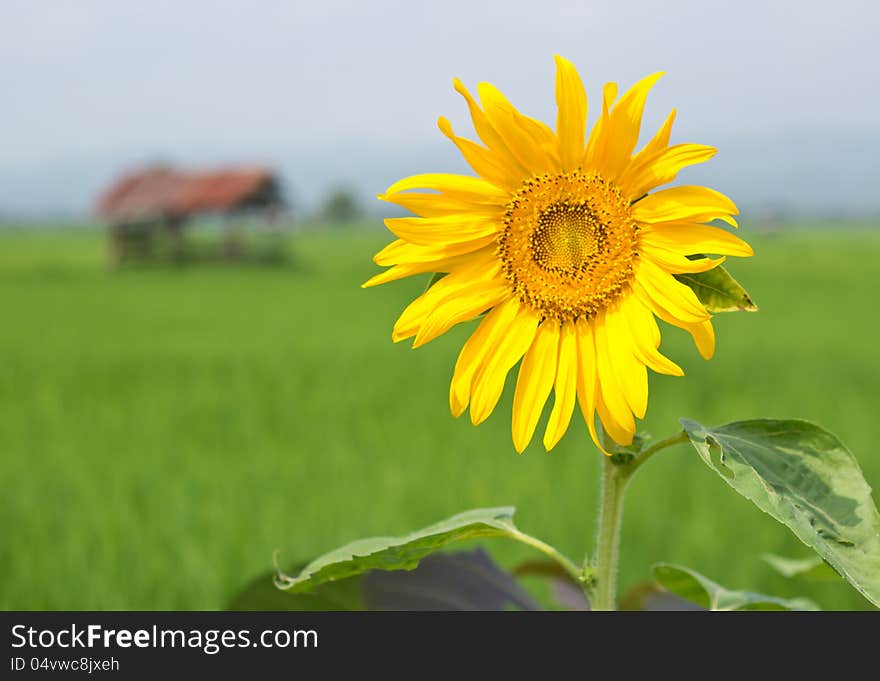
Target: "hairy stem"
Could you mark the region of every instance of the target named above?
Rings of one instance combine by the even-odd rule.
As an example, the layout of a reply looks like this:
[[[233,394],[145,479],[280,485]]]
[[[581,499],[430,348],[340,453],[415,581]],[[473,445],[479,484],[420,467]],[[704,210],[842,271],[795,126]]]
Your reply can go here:
[[[588,589],[592,610],[607,611],[616,610],[616,586],[618,567],[620,536],[623,514],[625,491],[630,480],[638,468],[656,453],[670,446],[687,441],[686,432],[682,431],[649,446],[636,455],[603,456],[602,466],[603,468],[597,544],[594,556]]]
[[[616,610],[616,584],[621,524],[623,511],[624,493],[629,478],[618,464],[613,463],[609,457],[603,457],[603,471],[598,536],[593,575],[594,583],[591,606],[594,611]]]

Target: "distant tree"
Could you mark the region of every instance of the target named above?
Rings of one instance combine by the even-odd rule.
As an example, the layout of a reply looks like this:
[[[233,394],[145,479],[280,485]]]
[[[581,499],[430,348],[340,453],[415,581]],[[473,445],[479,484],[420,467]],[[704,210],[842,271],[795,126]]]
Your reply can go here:
[[[353,190],[348,187],[338,187],[330,191],[325,199],[321,207],[320,216],[324,222],[335,223],[341,223],[350,222],[360,217],[362,213],[359,202]]]

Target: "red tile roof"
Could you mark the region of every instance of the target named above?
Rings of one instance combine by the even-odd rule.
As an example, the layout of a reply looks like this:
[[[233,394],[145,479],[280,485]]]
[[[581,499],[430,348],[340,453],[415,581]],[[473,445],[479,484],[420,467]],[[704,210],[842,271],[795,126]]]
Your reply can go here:
[[[194,214],[228,212],[244,205],[264,194],[275,181],[274,175],[266,168],[246,168],[219,170],[204,172],[185,172],[167,168],[155,168],[125,174],[98,198],[96,210],[99,217],[110,222],[122,222],[166,216],[187,217]]]

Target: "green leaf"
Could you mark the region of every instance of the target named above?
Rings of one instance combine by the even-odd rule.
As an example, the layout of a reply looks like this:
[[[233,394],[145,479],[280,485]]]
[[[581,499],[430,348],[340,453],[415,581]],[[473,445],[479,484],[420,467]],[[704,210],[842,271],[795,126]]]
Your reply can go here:
[[[620,599],[618,609],[622,611],[683,611],[704,610],[705,608],[693,602],[682,598],[662,587],[659,583],[652,579],[651,581],[638,583],[629,589]]]
[[[871,495],[871,491],[854,457],[834,435],[813,424],[798,420],[759,419],[737,422],[714,428],[709,428],[683,418],[682,424],[703,461],[733,488],[790,529],[802,541],[814,550],[873,604],[880,606],[880,517]]]
[[[511,573],[516,577],[536,577],[542,580],[549,589],[551,601],[562,610],[584,611],[589,609],[589,602],[584,591],[583,582],[570,574],[556,562],[551,560],[536,559],[524,561],[512,568]]]
[[[415,570],[372,571],[319,585],[307,592],[295,593],[279,590],[274,583],[274,572],[265,573],[246,585],[227,605],[227,610],[248,611],[335,611],[440,610],[471,611],[536,610],[540,607],[523,588],[512,574],[499,567],[483,549],[436,554],[424,558]],[[300,564],[294,569],[301,570],[305,564]]]
[[[724,267],[718,266],[708,271],[699,273],[688,273],[674,275],[676,279],[690,287],[707,310],[712,313],[731,311],[757,311],[757,307],[743,287],[729,273]]]
[[[572,575],[579,575],[579,570],[572,562],[550,546],[519,531],[513,523],[514,508],[502,507],[467,511],[408,535],[397,537],[376,537],[358,540],[328,553],[311,562],[294,577],[279,571],[274,579],[278,588],[295,593],[306,591],[325,583],[347,578],[371,570],[413,570],[422,558],[455,542],[470,539],[493,537],[506,537],[532,546],[558,561]]]
[[[821,557],[817,556],[801,559],[793,559],[771,554],[763,554],[762,559],[781,575],[789,579],[796,578],[812,581],[836,581],[841,579],[840,575],[828,564]]]
[[[274,583],[275,571],[270,571],[262,574],[249,583],[231,599],[225,609],[235,611],[354,611],[366,609],[363,596],[360,576],[322,585],[307,593],[286,593],[277,589]]]
[[[709,610],[720,611],[749,610],[819,610],[818,606],[810,600],[802,598],[792,599],[783,599],[746,591],[731,591],[700,574],[683,566],[661,563],[653,566],[653,574],[656,581],[669,592]]]

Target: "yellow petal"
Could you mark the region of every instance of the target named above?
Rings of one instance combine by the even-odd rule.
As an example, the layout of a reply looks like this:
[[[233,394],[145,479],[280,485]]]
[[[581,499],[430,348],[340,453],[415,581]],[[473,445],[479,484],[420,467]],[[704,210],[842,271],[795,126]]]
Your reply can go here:
[[[411,302],[405,309],[395,324],[392,334],[393,341],[397,342],[416,335],[428,315],[448,298],[458,295],[477,284],[497,278],[501,281],[500,266],[496,258],[490,258],[473,261],[440,279],[436,282],[424,293]]]
[[[559,142],[559,153],[562,170],[567,171],[575,170],[582,164],[585,147],[585,136],[587,116],[587,98],[582,82],[576,69],[568,60],[555,55],[556,69],[557,134]]]
[[[633,350],[637,357],[647,366],[657,373],[676,376],[683,376],[684,372],[679,366],[663,355],[657,349],[660,343],[660,333],[651,311],[635,296],[630,296],[621,304],[621,309],[629,326],[633,343]]]
[[[648,346],[655,349],[659,347],[661,340],[661,335],[650,309],[639,300],[638,296],[632,295],[626,297],[622,300],[621,307],[624,313],[631,321],[630,325],[634,338],[643,338]]]
[[[487,253],[494,250],[494,246],[487,248],[496,239],[492,234],[475,240],[428,246],[413,244],[401,239],[396,240],[384,248],[375,255],[373,260],[377,265],[386,266],[405,264],[423,264],[432,265],[442,261],[447,261],[451,264],[461,264],[465,260],[459,256],[468,255],[472,257],[481,249]],[[445,272],[450,270],[439,268],[424,271]]]
[[[471,421],[475,425],[481,423],[491,414],[501,395],[507,375],[510,370],[529,348],[537,330],[539,318],[533,311],[520,305],[516,318],[510,326],[508,333],[499,342],[492,353],[480,367],[474,377],[470,408]]]
[[[503,227],[503,223],[495,217],[480,217],[472,215],[448,215],[428,218],[412,217],[385,219],[384,224],[396,236],[411,243],[426,246],[432,246],[454,242],[469,242],[499,234]]]
[[[642,258],[637,269],[634,285],[634,290],[654,311],[661,310],[684,323],[697,324],[709,319],[709,315],[692,290],[687,286],[679,282],[671,275],[663,270],[648,258]]]
[[[518,300],[510,298],[488,312],[477,328],[464,344],[458,356],[450,386],[450,410],[457,419],[469,405],[474,376],[486,357],[492,353],[502,338],[507,336],[511,325],[515,319],[520,308]]]
[[[633,157],[632,162],[634,164],[640,163],[647,157],[653,156],[657,152],[666,148],[669,144],[673,124],[676,117],[676,111],[674,108],[670,113],[665,121],[653,138]]]
[[[375,275],[361,284],[361,288],[368,288],[398,280],[410,276],[431,271],[433,271],[423,264],[417,265],[398,265],[391,267],[380,273]]]
[[[441,335],[457,324],[474,318],[509,297],[511,292],[510,285],[505,278],[495,279],[478,283],[438,304],[426,317],[420,326],[412,347],[417,348]]]
[[[637,282],[635,288],[636,292],[642,299],[645,305],[658,317],[668,323],[688,331],[692,337],[699,352],[707,360],[713,356],[715,347],[714,329],[710,319],[695,323],[688,323],[673,315],[661,306],[654,303]]]
[[[383,194],[377,195],[377,199],[398,205],[421,217],[434,217],[455,214],[469,214],[483,216],[491,215],[502,216],[505,208],[499,204],[498,198],[474,197],[469,199],[438,193],[401,192],[389,195]]]
[[[608,408],[608,415],[615,425],[619,425],[621,430],[634,433],[635,427],[632,412],[625,397],[623,388],[620,384],[614,365],[615,357],[611,347],[615,339],[611,338],[607,326],[607,315],[597,317],[593,325],[596,347],[597,372],[599,379],[599,393],[597,397],[597,405],[602,401]],[[612,428],[608,428],[610,434],[614,432]],[[621,443],[619,439],[615,437],[615,441]],[[603,424],[607,419],[603,418]]]
[[[509,169],[499,157],[491,151],[467,139],[456,136],[450,123],[445,117],[439,117],[438,126],[445,136],[455,144],[467,162],[476,173],[496,186],[509,190],[515,190],[521,183],[520,178],[512,175]]]
[[[641,197],[650,190],[673,181],[681,170],[688,166],[707,161],[717,153],[717,149],[709,146],[694,144],[682,144],[666,148],[641,160],[632,162],[621,175],[618,183],[624,195],[634,199]]]
[[[631,331],[622,312],[618,310],[606,312],[605,319],[605,325],[610,355],[610,363],[627,404],[637,418],[644,418],[647,406],[648,394],[647,372],[644,364],[637,359],[635,354]]]
[[[602,446],[595,427],[595,397],[597,392],[596,353],[593,330],[591,324],[582,318],[575,321],[578,358],[577,391],[578,402],[592,440],[604,454],[608,454]]]
[[[494,243],[491,247],[473,252],[427,262],[417,262],[397,264],[384,271],[372,277],[361,285],[362,289],[386,283],[410,276],[427,273],[446,273],[466,266],[476,259],[488,265],[489,263],[487,256],[491,257],[495,250]]]
[[[476,201],[484,203],[493,203],[503,206],[509,202],[510,197],[509,193],[484,179],[462,175],[443,173],[429,173],[411,176],[400,180],[389,187],[383,196],[387,200],[394,200],[393,195],[413,189],[427,189],[439,192],[463,201]]]
[[[477,134],[484,144],[501,158],[513,177],[527,178],[531,175],[529,169],[521,164],[511,151],[499,133],[493,126],[479,105],[460,80],[456,78],[453,82],[455,90],[465,99]]]
[[[570,422],[575,403],[578,377],[578,363],[577,330],[574,322],[568,321],[562,325],[559,341],[558,357],[554,389],[554,403],[544,435],[543,442],[545,448],[548,452],[557,444],[566,431]]]
[[[675,251],[645,243],[640,243],[640,254],[644,257],[649,258],[667,272],[672,274],[705,272],[714,268],[723,263],[726,258],[722,256],[716,259],[706,258],[690,259]]]
[[[602,112],[591,131],[584,155],[583,165],[586,169],[600,171],[604,167],[605,151],[609,137],[604,133],[609,125],[609,113],[617,94],[617,84],[609,81],[603,88],[603,95]]]
[[[617,423],[617,417],[610,411],[605,402],[603,394],[601,390],[597,390],[596,397],[596,410],[602,423],[604,429],[617,444],[624,446],[631,444],[634,434],[634,425],[631,427]],[[609,453],[603,449],[604,454],[609,454]]]
[[[511,151],[532,174],[537,175],[557,170],[550,152],[555,150],[556,138],[552,131],[545,125],[518,112],[497,88],[488,83],[479,83],[478,92],[487,117]]]
[[[690,325],[684,328],[690,333],[701,356],[706,360],[711,359],[715,351],[715,335],[713,326],[710,320],[700,323],[702,324]]]
[[[661,247],[686,255],[701,253],[748,257],[754,253],[750,245],[735,235],[717,227],[686,222],[662,222],[642,227],[640,231],[640,244]]]
[[[644,107],[648,92],[664,73],[655,73],[639,81],[623,94],[610,113],[609,123],[604,132],[608,139],[605,148],[605,156],[600,171],[607,179],[616,180],[629,163],[634,149],[639,137],[641,123]]]
[[[726,196],[709,188],[698,186],[681,186],[663,190],[650,194],[633,205],[633,217],[637,222],[652,223],[685,220],[702,222],[738,214],[735,204]]]
[[[534,340],[525,355],[519,371],[513,403],[512,433],[514,446],[518,453],[522,453],[531,439],[555,379],[560,331],[560,324],[554,320],[545,320],[538,328]]]

